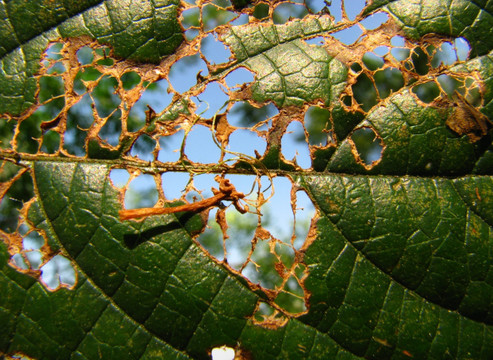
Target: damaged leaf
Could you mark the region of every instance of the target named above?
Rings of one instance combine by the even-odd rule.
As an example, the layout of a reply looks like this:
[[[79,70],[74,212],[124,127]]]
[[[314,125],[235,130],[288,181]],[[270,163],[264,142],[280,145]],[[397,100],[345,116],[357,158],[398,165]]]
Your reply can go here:
[[[14,0],[1,5],[0,52],[0,240],[0,357],[115,359],[208,359],[219,348],[240,359],[422,359],[426,358],[489,359],[493,357],[493,324],[490,270],[493,217],[493,150],[491,143],[493,81],[491,5],[467,0],[439,1],[370,0],[359,10],[354,2],[224,1],[26,1]],[[270,209],[284,190],[285,200],[277,210]]]
[[[0,48],[0,55],[3,66],[0,71],[0,113],[19,114],[35,103],[36,83],[34,77],[40,68],[40,58],[50,41],[55,41],[60,38],[87,37],[97,40],[102,44],[111,45],[115,56],[142,62],[158,63],[162,58],[173,53],[183,40],[182,30],[178,21],[178,1],[168,0],[149,2],[145,1],[89,0],[68,3],[58,0],[48,3],[38,2],[12,1],[7,4],[0,5],[0,10],[2,14],[0,38],[2,42]]]

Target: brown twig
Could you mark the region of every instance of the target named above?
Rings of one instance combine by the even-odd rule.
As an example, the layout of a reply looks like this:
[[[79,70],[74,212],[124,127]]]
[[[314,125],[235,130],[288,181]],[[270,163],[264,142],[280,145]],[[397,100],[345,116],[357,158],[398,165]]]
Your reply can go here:
[[[155,215],[159,215],[190,211],[191,212],[199,212],[218,205],[224,200],[232,201],[236,209],[241,213],[246,213],[248,210],[247,206],[242,206],[238,201],[246,196],[243,193],[236,191],[234,185],[227,179],[216,176],[215,180],[219,183],[219,190],[214,188],[212,189],[214,196],[197,202],[173,207],[147,208],[124,210],[119,211],[120,220],[127,220],[141,218]]]

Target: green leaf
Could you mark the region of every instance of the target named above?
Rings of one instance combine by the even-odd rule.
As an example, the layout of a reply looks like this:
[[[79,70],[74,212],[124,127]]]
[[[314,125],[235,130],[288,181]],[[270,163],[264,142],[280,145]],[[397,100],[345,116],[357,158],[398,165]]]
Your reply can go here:
[[[493,6],[490,2],[482,1],[458,0],[459,1],[445,0],[376,0],[364,10],[366,14],[376,9],[386,9],[402,28],[407,37],[417,39],[429,33],[434,33],[456,37],[465,37],[470,43],[473,56],[484,55],[493,49],[492,27],[493,23]]]
[[[30,208],[31,221],[43,221],[38,225],[49,229],[52,240],[63,246],[68,255],[74,260],[78,273],[77,287],[72,291],[64,290],[49,294],[38,282],[35,287],[27,286],[29,291],[38,291],[32,295],[20,290],[16,278],[3,283],[6,304],[1,307],[9,309],[14,321],[25,312],[32,326],[20,331],[14,327],[2,330],[1,338],[18,340],[9,345],[9,350],[25,350],[22,339],[38,335],[40,344],[45,337],[52,340],[44,342],[51,352],[56,352],[56,344],[69,333],[74,335],[73,345],[68,344],[67,354],[78,351],[88,358],[93,358],[99,347],[107,351],[126,351],[123,346],[130,346],[139,358],[146,351],[152,352],[167,350],[175,357],[184,351],[201,354],[205,350],[200,336],[201,332],[224,333],[224,339],[215,337],[214,341],[230,342],[238,336],[255,304],[254,295],[214,263],[192,243],[189,233],[202,226],[200,218],[166,216],[141,223],[120,223],[117,212],[119,207],[116,193],[107,180],[109,168],[104,165],[65,163],[36,163],[35,168],[35,181],[40,200]],[[3,277],[13,274],[32,285],[32,279],[17,273],[6,265],[4,248]],[[241,301],[235,300],[236,306],[225,308],[222,303],[241,293]],[[22,303],[32,296],[32,306],[23,307],[13,314],[11,308]],[[57,358],[39,349],[33,356],[41,358]],[[73,318],[64,319],[66,311],[73,312]],[[136,337],[136,344],[127,344],[129,338]],[[61,325],[67,327],[67,332],[58,332]],[[53,309],[53,314],[42,310],[46,307]],[[163,340],[171,346],[163,346]],[[108,356],[118,356],[109,352]],[[115,326],[120,332],[114,332]]]
[[[336,136],[344,139],[361,119],[361,114],[344,111],[340,99],[341,95],[347,84],[348,69],[346,65],[329,54],[323,47],[316,45],[310,45],[303,40],[337,30],[329,18],[307,18],[303,20],[295,20],[282,25],[249,24],[230,28],[221,35],[224,41],[231,49],[236,58],[235,66],[245,66],[253,71],[256,75],[255,81],[250,89],[252,100],[259,103],[273,102],[279,107],[301,106],[308,103],[320,102],[332,110],[332,125]],[[271,138],[271,149],[264,159],[265,165],[270,168],[277,169],[291,170],[291,166],[283,163],[279,156],[279,144],[273,144]],[[334,153],[333,148],[323,152],[317,159],[320,164],[315,164],[316,170],[322,170],[327,166],[328,158]]]
[[[254,20],[242,25],[221,25],[212,32],[231,49],[232,61],[216,66],[208,64],[209,75],[201,74],[189,92],[173,93],[170,105],[156,114],[149,109],[140,129],[130,131],[124,128],[130,108],[151,82],[167,79],[173,63],[195,53],[205,33],[189,28],[186,38],[191,39],[195,30],[201,34],[194,40],[185,40],[181,21],[192,5],[171,1],[14,1],[0,3],[0,89],[0,112],[14,117],[16,140],[39,141],[39,151],[22,152],[7,135],[1,150],[2,170],[13,163],[31,176],[35,191],[30,201],[9,209],[22,208],[16,232],[0,231],[0,357],[22,354],[38,359],[209,359],[212,347],[228,345],[247,359],[489,359],[493,357],[493,280],[490,276],[493,216],[493,151],[489,119],[478,139],[452,130],[449,121],[460,105],[456,94],[441,92],[437,101],[426,104],[416,93],[415,88],[446,74],[463,80],[469,76],[478,94],[477,104],[467,104],[490,119],[493,115],[492,9],[489,1],[375,0],[362,12],[363,16],[385,10],[395,26],[379,40],[404,35],[426,50],[426,37],[451,41],[460,36],[470,41],[472,59],[432,69],[427,63],[424,75],[404,60],[399,66],[405,82],[362,112],[352,94],[360,72],[365,71],[371,84],[379,68],[363,62],[363,55],[374,50],[364,40],[346,48],[334,37],[337,32],[355,24],[346,19],[337,25],[324,13],[276,24],[269,20]],[[176,171],[288,176],[295,180],[293,192],[304,188],[319,211],[306,243],[296,255],[308,270],[303,284],[307,297],[307,311],[298,317],[287,313],[259,325],[255,316],[261,304],[275,304],[272,295],[205,251],[196,238],[206,225],[201,215],[191,212],[152,216],[140,221],[120,221],[123,190],[112,185],[110,171],[124,168],[133,176]],[[43,105],[37,97],[42,56],[50,42],[82,37],[110,47],[112,56],[121,62],[109,70],[115,81],[108,98],[118,93],[120,104],[113,108],[122,114],[118,147],[101,142],[97,126],[109,120],[97,114],[97,104],[92,103],[92,127],[66,121],[67,107],[54,122],[24,121],[34,107]],[[167,139],[182,129],[187,135],[194,125],[207,126],[224,153],[232,128],[226,118],[235,101],[245,101],[257,107],[272,103],[280,110],[263,135],[268,142],[265,153],[254,158],[240,155],[235,165],[195,163],[180,153],[180,161],[164,163],[157,158]],[[282,138],[291,121],[304,121],[305,111],[313,105],[330,110],[323,134],[332,133],[327,146],[310,146],[314,167],[306,172],[282,157]],[[69,259],[76,273],[75,285],[52,290],[42,281],[42,269],[22,269],[14,258],[22,245],[26,224],[41,233],[46,242],[40,251],[48,257],[58,254]],[[255,74],[252,84],[226,91],[231,100],[208,120],[199,111],[202,93],[212,81],[224,85],[227,74],[243,66]],[[82,157],[65,151],[44,154],[42,146],[48,131],[66,131],[66,138],[91,135]],[[380,160],[367,167],[362,163],[352,137],[359,128],[371,129],[383,146]],[[154,146],[150,162],[138,159],[130,150],[141,136]],[[226,17],[235,10],[255,15],[254,5],[238,1],[212,9]],[[8,206],[8,188],[23,176],[2,173],[1,193]],[[119,77],[130,69],[136,72],[135,88],[123,90]],[[308,44],[308,39],[324,36],[325,46]],[[207,22],[207,4],[200,6],[200,23]]]
[[[487,175],[492,174],[493,164],[491,157],[491,141],[489,136],[477,142],[471,142],[467,136],[459,137],[444,125],[454,110],[454,107],[426,107],[411,93],[413,88],[409,87],[401,90],[388,98],[384,105],[377,106],[371,109],[363,121],[355,127],[371,127],[380,135],[385,146],[385,155],[371,173],[400,175],[404,174],[429,176],[436,175],[462,175],[471,173]],[[484,56],[478,57],[454,67],[452,71],[465,76],[470,73],[477,72],[483,81],[483,105],[481,112],[491,118],[493,114],[493,84],[492,80],[493,72],[491,53]],[[356,160],[349,141],[345,139],[331,157],[326,169],[333,172],[350,173],[368,173]]]
[[[19,114],[35,103],[36,83],[35,75],[40,68],[40,59],[50,41],[55,41],[61,37],[65,38],[87,36],[101,43],[110,45],[117,57],[143,62],[157,63],[165,56],[173,53],[183,40],[182,30],[178,21],[178,2],[174,0],[143,1],[94,0],[74,1],[68,2],[59,0],[47,2],[40,0],[31,1],[16,0],[0,4],[0,37],[1,41],[0,50],[1,67],[0,72],[0,113]]]
[[[490,313],[492,296],[489,275],[491,260],[491,201],[491,177],[466,177],[453,180],[444,179],[350,176],[306,177],[304,181],[324,215],[318,225],[318,240],[306,251],[306,261],[311,270],[307,286],[311,293],[311,311],[303,320],[320,330],[326,332],[340,344],[359,355],[371,357],[378,354],[378,358],[403,357],[404,351],[416,358],[442,358],[444,353],[451,358],[487,358],[492,351],[493,319]]]
[[[299,105],[315,99],[322,99],[328,106],[336,99],[342,90],[346,76],[347,70],[340,62],[329,56],[325,50],[318,46],[311,46],[300,39],[307,36],[319,34],[333,28],[332,22],[325,18],[319,19],[315,18],[308,20],[297,20],[284,25],[247,25],[231,28],[224,36],[224,40],[231,48],[238,62],[244,64],[258,75],[252,90],[254,100],[260,102],[272,101],[280,106]],[[296,63],[289,60],[297,58]]]

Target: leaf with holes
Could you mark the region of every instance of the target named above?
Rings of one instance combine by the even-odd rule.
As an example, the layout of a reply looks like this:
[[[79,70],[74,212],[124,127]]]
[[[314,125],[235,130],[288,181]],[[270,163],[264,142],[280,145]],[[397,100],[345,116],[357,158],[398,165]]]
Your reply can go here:
[[[489,359],[493,357],[492,280],[490,276],[493,216],[493,162],[491,141],[493,85],[491,6],[483,1],[393,0],[338,2],[160,1],[107,1],[52,2],[14,0],[1,5],[0,132],[0,358],[70,359],[205,359],[223,356],[240,359],[321,359],[344,358],[399,359]]]

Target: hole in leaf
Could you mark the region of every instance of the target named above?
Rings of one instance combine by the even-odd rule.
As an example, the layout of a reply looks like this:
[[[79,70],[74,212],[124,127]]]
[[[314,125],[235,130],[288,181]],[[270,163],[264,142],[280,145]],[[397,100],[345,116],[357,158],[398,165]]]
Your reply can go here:
[[[401,36],[393,36],[391,39],[391,45],[394,47],[405,47],[406,45],[406,43],[405,38],[404,38]]]
[[[92,102],[89,94],[85,94],[79,102],[74,105],[68,110],[67,117],[67,129],[64,135],[64,148],[70,153],[74,155],[80,156],[85,154],[85,150],[84,146],[86,135],[85,129],[88,129],[94,121],[91,104]]]
[[[52,101],[48,102],[44,105],[39,107],[34,113],[29,121],[33,121],[33,123],[40,123],[40,129],[42,126],[43,130],[50,127],[51,121],[56,121],[57,116],[59,115],[64,105],[64,98],[59,98]]]
[[[324,5],[323,9],[328,10],[331,15],[332,16],[333,16],[336,23],[342,21],[343,16],[342,11],[342,0],[332,0],[330,1],[323,1]]]
[[[185,36],[187,40],[192,40],[198,36],[200,32],[196,29],[190,29],[185,31]]]
[[[364,19],[360,21],[360,24],[367,30],[373,30],[377,28],[386,22],[389,18],[387,13],[383,12],[377,12],[368,16]]]
[[[385,46],[377,46],[373,51],[377,56],[381,56],[382,57],[389,53],[389,47]]]
[[[363,33],[362,29],[357,25],[354,25],[350,27],[349,28],[332,33],[331,35],[338,40],[344,44],[349,45],[351,45],[355,43],[360,37]]]
[[[265,302],[260,302],[258,306],[257,310],[253,315],[252,319],[254,324],[256,324],[269,329],[276,329],[284,326],[288,322],[288,318],[286,317],[273,307]]]
[[[77,74],[80,74],[79,78],[84,81],[94,81],[98,79],[102,76],[102,73],[98,70],[93,67],[86,67],[81,71]]]
[[[215,64],[224,63],[228,62],[231,56],[230,50],[221,42],[216,39],[212,34],[207,35],[209,36],[204,37],[201,41],[201,52],[206,58],[210,63]]]
[[[152,83],[147,85],[147,86],[137,102],[133,105],[131,111],[130,109],[127,125],[128,131],[136,131],[140,129],[145,125],[146,117],[146,113],[149,109],[149,107],[156,113],[162,112],[166,107],[170,105],[173,95],[168,92],[168,82],[164,79]]]
[[[469,58],[470,50],[471,50],[470,46],[468,42],[465,38],[460,37],[455,39],[454,44],[456,51],[457,59],[460,61],[464,61],[468,59]]]
[[[282,290],[277,297],[275,303],[282,308],[293,314],[301,313],[307,310],[305,303],[304,296],[304,292],[295,276],[291,276],[288,280],[284,286]],[[304,265],[297,265],[304,270]]]
[[[457,61],[457,57],[455,49],[452,44],[448,42],[445,42],[440,45],[440,47],[436,49],[431,60],[431,66],[436,68],[443,64],[444,65],[451,65]]]
[[[377,87],[379,98],[383,99],[389,96],[393,92],[397,91],[404,86],[404,79],[401,71],[395,68],[386,68],[383,70],[376,71],[374,75],[374,80]]]
[[[411,57],[411,61],[406,64],[409,70],[414,71],[420,75],[424,75],[428,73],[429,69],[429,58],[427,53],[421,47],[417,47],[412,50]]]
[[[330,11],[328,7],[329,6],[329,2],[325,2],[322,0],[307,0],[306,2],[306,6],[309,12],[313,14],[315,14],[321,12],[322,10],[326,11]]]
[[[65,72],[66,70],[64,65],[60,62],[57,62],[50,66],[47,72],[47,74],[53,75],[54,74],[61,74]]]
[[[404,61],[408,59],[409,59],[411,53],[410,49],[407,48],[405,39],[399,36],[395,36],[391,38],[391,43],[392,47],[391,52],[392,56],[398,61]]]
[[[109,176],[113,185],[117,188],[124,188],[130,178],[130,175],[127,170],[123,169],[112,169]]]
[[[194,190],[187,193],[186,195],[186,199],[191,202],[196,201],[201,199],[199,198],[206,198],[214,196],[210,188],[218,188],[218,183],[214,180],[216,175],[212,174],[206,173],[204,174],[199,174],[191,178],[191,181],[188,186],[193,183],[194,187]]]
[[[77,73],[74,79],[74,89],[77,94],[80,95],[86,92],[88,83],[89,82],[95,81],[101,77],[102,73],[92,67],[86,67]]]
[[[60,54],[63,48],[63,43],[57,42],[49,45],[44,54],[46,59],[53,60],[59,60],[63,58],[64,57]]]
[[[275,244],[275,239],[269,238],[258,242],[251,256],[250,261],[244,269],[243,268],[242,274],[254,282],[259,284],[263,287],[269,289],[273,289],[278,285],[282,285],[283,278],[276,270],[277,259],[275,255],[287,257],[294,257],[293,251],[287,247]],[[275,248],[275,253],[271,252],[271,247]]]
[[[130,90],[132,89],[139,84],[141,79],[140,75],[136,72],[132,71],[128,71],[123,74],[120,79],[122,82],[123,88],[126,90]]]
[[[217,163],[219,160],[221,151],[217,144],[213,140],[211,132],[207,127],[200,125],[195,125],[188,134],[186,139],[185,152],[186,156],[192,161],[206,164],[207,163]]]
[[[377,137],[373,129],[366,127],[361,128],[357,129],[352,133],[351,138],[355,146],[358,153],[359,158],[363,161],[366,166],[370,166],[375,165],[376,162],[381,159],[383,149],[383,145],[380,138]]]
[[[37,140],[41,135],[40,125],[43,121],[47,121],[51,120],[51,116],[45,113],[41,110],[36,112],[32,115],[26,119],[21,122],[18,127],[19,131],[16,135],[17,147],[16,151],[23,152],[31,153],[33,154],[37,152],[39,147],[39,144]]]
[[[255,150],[260,154],[264,154],[266,147],[266,142],[264,138],[260,137],[254,132],[247,129],[238,129],[231,134],[228,149],[229,151],[247,155],[253,157],[256,155]],[[236,156],[233,154],[226,154],[225,159],[233,158]]]
[[[4,118],[0,118],[0,148],[4,149],[9,147],[15,133],[15,126],[17,125],[17,121]]]
[[[352,63],[350,67],[352,71],[356,72],[354,73],[359,73],[362,69],[361,65],[358,63]]]
[[[58,152],[59,151],[60,143],[60,135],[59,133],[55,131],[49,130],[43,134],[43,142],[41,147],[41,151],[42,151],[49,154],[54,154]]]
[[[158,156],[158,160],[164,162],[174,162],[180,160],[180,151],[184,136],[184,132],[185,131],[181,130],[169,136],[163,136],[159,138],[160,150]]]
[[[380,68],[384,65],[384,59],[370,52],[368,52],[364,54],[362,59],[364,64],[369,70],[373,71]]]
[[[433,81],[430,81],[425,83],[416,85],[412,88],[412,90],[420,100],[426,103],[430,103],[440,95],[440,89],[437,84]]]
[[[369,78],[367,74],[361,73],[357,78],[355,83],[352,87],[353,94],[354,98],[364,111],[366,112],[376,105],[378,100],[378,94],[375,88],[373,81]]]
[[[259,108],[251,105],[247,102],[236,102],[230,110],[227,115],[227,119],[230,124],[237,127],[247,127],[255,125],[260,123],[278,114],[279,112],[277,108],[273,104],[269,104]]]
[[[208,225],[204,231],[200,236],[199,241],[202,246],[214,257],[220,261],[224,261],[224,250],[222,244],[220,243],[221,229],[217,222],[213,221],[209,221]],[[228,250],[229,258],[232,260],[228,260],[229,265],[236,269],[241,266],[240,259],[242,254],[235,254],[235,249],[231,249],[233,250]],[[213,208],[209,215],[211,220],[216,216],[217,210]],[[228,224],[234,222],[234,218],[230,216],[227,220]],[[245,242],[243,246],[245,248],[249,246],[249,242]],[[236,248],[240,246],[239,244],[236,244]]]
[[[99,133],[100,138],[107,142],[109,144],[113,146],[118,146],[120,134],[122,129],[121,128],[121,111],[122,110],[118,109],[112,113],[110,117],[106,119],[106,123],[101,129]]]
[[[269,316],[273,315],[276,311],[275,309],[266,303],[264,302],[260,302],[258,309],[254,316],[257,321],[262,321],[264,318],[264,316]]]
[[[181,23],[184,29],[188,29],[192,27],[199,27],[200,25],[200,9],[197,7],[192,7],[194,8],[187,9],[182,12],[182,18]]]
[[[39,95],[39,102],[47,102],[53,98],[63,96],[57,100],[62,102],[60,109],[63,107],[64,101],[63,95],[65,94],[64,84],[62,78],[58,76],[44,76],[39,79],[40,92]]]
[[[129,185],[125,192],[124,205],[126,209],[131,209],[147,207],[153,207],[156,203],[158,199],[158,193],[156,188],[156,184],[152,176],[147,174],[141,174],[132,180]]]
[[[110,115],[118,106],[121,102],[120,97],[114,92],[118,86],[118,82],[114,77],[104,76],[98,83],[92,92],[93,97],[98,114],[101,117],[106,117]]]
[[[12,256],[11,261],[12,265],[20,269],[21,270],[27,270],[30,268],[28,264],[24,258],[20,253],[17,253]]]
[[[321,36],[319,36],[312,38],[303,40],[310,45],[321,46],[325,45],[325,38]]]
[[[206,64],[200,57],[197,53],[196,55],[184,57],[173,64],[170,70],[169,77],[170,82],[174,89],[180,92],[184,92],[190,89],[192,86],[197,84],[197,76],[200,72],[202,76],[208,75],[208,72]]]
[[[294,223],[295,237],[296,237],[292,244],[298,251],[302,246],[306,238],[308,237],[311,224],[311,220],[315,217],[315,208],[310,198],[304,191],[301,190],[296,192],[296,222]]]
[[[343,1],[344,8],[349,20],[355,20],[356,18],[361,12],[364,8],[366,4],[366,0],[347,0]]]
[[[228,74],[225,78],[226,83],[229,88],[238,87],[242,85],[247,83],[251,83],[254,79],[253,73],[247,69],[242,67],[241,67],[234,70]]]
[[[304,120],[307,131],[308,132],[309,144],[312,145],[326,146],[328,142],[328,132],[331,128],[330,117],[330,111],[326,109],[318,107],[313,106],[308,109],[305,115],[305,119]]]
[[[269,15],[269,5],[264,3],[260,3],[254,7],[253,16],[258,19],[264,19],[268,17]]]
[[[77,51],[77,58],[80,64],[83,65],[87,65],[92,63],[94,59],[94,55],[92,47],[84,46]]]
[[[31,231],[23,237],[23,248],[26,250],[37,250],[41,248],[44,245],[45,241],[43,237],[36,231]]]
[[[298,165],[304,169],[307,169],[311,167],[311,159],[309,149],[305,138],[305,134],[301,123],[297,121],[293,121],[288,127],[282,138],[281,147],[282,153],[286,159],[295,161]]]
[[[156,145],[156,141],[147,135],[143,134],[137,139],[131,149],[130,155],[137,157],[142,160],[147,161],[154,161],[154,156],[153,152]]]
[[[297,18],[301,19],[308,14],[307,10],[304,6],[296,4],[290,3],[282,3],[275,8],[273,14],[273,22],[276,24],[284,24],[289,20],[293,18]]]
[[[8,186],[8,182],[18,175],[21,170],[15,164],[7,163],[1,167],[0,177],[4,184],[6,192],[0,203],[0,227],[3,231],[11,233],[16,231],[19,220],[19,210],[21,209],[25,202],[29,201],[34,195],[33,183],[30,175],[26,172],[22,174],[19,178]]]
[[[111,50],[107,47],[101,47],[96,49],[95,49],[94,53],[96,54],[95,59],[97,59],[96,64],[99,65],[108,67],[113,65],[115,60],[109,57],[111,52]]]
[[[227,0],[213,0],[212,3],[219,7],[224,8],[230,7],[234,5],[231,1]]]
[[[41,269],[42,272],[41,277],[42,282],[44,283],[46,287],[52,290],[55,290],[60,287],[66,287],[71,288],[75,285],[76,279],[76,274],[71,262],[65,257],[61,255],[56,255],[44,265]]]
[[[453,76],[442,74],[437,77],[437,80],[440,87],[447,95],[451,96],[457,91],[458,91],[461,87],[463,92],[464,82],[460,80]]]
[[[43,257],[41,252],[37,250],[33,250],[29,251],[25,251],[25,256],[29,264],[29,267],[34,270],[38,270],[41,265],[43,261]]]
[[[229,99],[222,89],[223,89],[218,82],[212,82],[208,84],[206,88],[201,94],[196,97],[192,97],[192,101],[197,105],[196,113],[205,118],[213,118],[224,106]]]
[[[161,175],[162,182],[162,186],[166,199],[170,200],[182,198],[183,192],[190,180],[190,175],[186,173],[174,172],[166,172]]]
[[[344,95],[346,96],[343,96],[341,100],[342,100],[343,104],[349,107],[350,106],[352,106],[352,97],[348,95]]]
[[[212,30],[218,26],[226,24],[236,16],[235,12],[228,11],[217,6],[213,4],[208,4],[202,7],[202,19],[205,31]]]
[[[230,24],[233,26],[237,26],[241,25],[248,24],[249,20],[249,16],[246,14],[242,14],[237,17],[237,18],[230,21]]]

